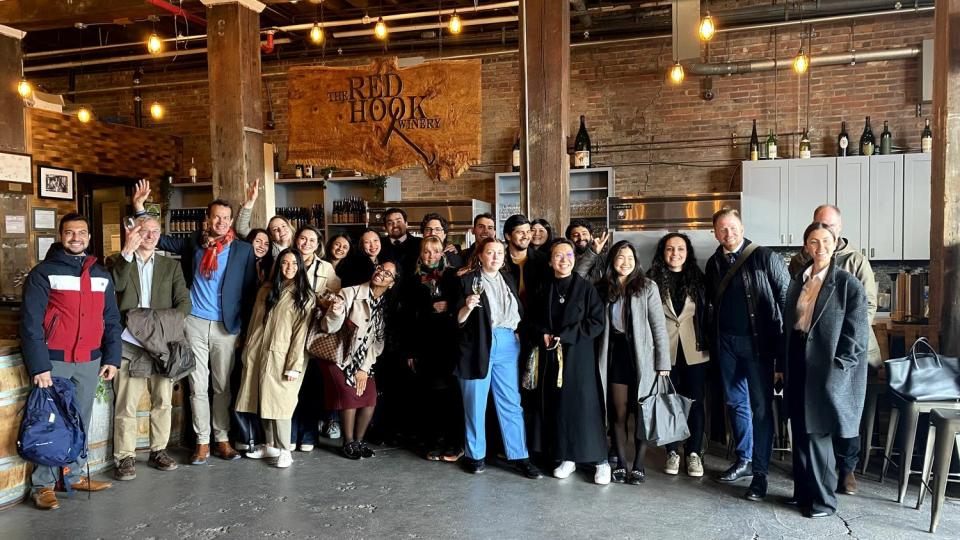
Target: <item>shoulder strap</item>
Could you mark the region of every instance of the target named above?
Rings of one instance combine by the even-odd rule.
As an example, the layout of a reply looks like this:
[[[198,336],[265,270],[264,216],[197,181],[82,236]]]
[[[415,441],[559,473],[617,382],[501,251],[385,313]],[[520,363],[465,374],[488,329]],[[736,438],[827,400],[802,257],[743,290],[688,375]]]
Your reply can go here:
[[[745,263],[749,257],[758,246],[757,244],[751,243],[744,248],[743,252],[738,258],[734,265],[729,268],[721,281],[715,294],[714,303],[715,308],[719,308],[720,302],[726,289],[730,282],[739,270]]]

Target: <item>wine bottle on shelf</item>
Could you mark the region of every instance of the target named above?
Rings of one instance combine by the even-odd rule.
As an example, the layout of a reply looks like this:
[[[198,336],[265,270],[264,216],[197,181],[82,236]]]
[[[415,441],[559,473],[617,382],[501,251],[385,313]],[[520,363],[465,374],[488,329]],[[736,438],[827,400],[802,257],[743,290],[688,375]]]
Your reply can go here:
[[[749,146],[749,161],[755,161],[759,160],[760,154],[760,146],[757,131],[757,124],[754,118],[752,129]]]
[[[921,151],[924,153],[932,153],[932,141],[933,143],[932,131],[930,125],[930,120],[926,119],[924,128],[921,135]]]
[[[811,158],[811,153],[810,140],[808,134],[808,130],[805,130],[800,140],[799,147],[799,155],[800,159],[807,159]]]
[[[310,164],[306,164],[304,167],[304,177],[309,178],[313,178],[314,176],[313,170],[313,166]]]
[[[777,159],[777,141],[776,136],[773,130],[770,129],[768,137],[766,141],[767,155],[767,159]]]
[[[521,154],[520,149],[520,138],[519,134],[518,134],[514,145],[512,149],[511,160],[511,170],[514,172],[520,172],[520,159]]]
[[[837,156],[842,157],[849,156],[849,136],[846,129],[846,125],[845,121],[841,121],[841,130],[838,136],[838,143]]]
[[[870,118],[868,115],[865,120],[865,127],[860,139],[859,150],[860,155],[867,156],[873,155],[875,150],[875,138],[871,127]]]
[[[880,155],[888,155],[892,153],[892,135],[889,129],[888,125],[888,121],[884,121],[884,125],[883,130],[880,137]]]
[[[575,139],[574,150],[574,168],[589,168],[591,165],[591,142],[585,124],[585,115],[580,115],[580,126]]]
[[[191,159],[191,165],[189,169],[189,174],[191,182],[192,183],[196,183],[197,179],[197,170],[195,166],[195,162],[193,156]]]
[[[273,153],[273,166],[274,176],[275,180],[279,178],[281,169],[280,160],[280,156],[279,151],[275,149]]]

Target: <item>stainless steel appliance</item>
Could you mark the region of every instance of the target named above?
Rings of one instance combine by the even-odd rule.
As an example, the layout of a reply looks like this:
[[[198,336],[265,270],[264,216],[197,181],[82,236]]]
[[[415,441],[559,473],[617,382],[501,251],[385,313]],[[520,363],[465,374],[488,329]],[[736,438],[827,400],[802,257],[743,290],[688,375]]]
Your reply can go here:
[[[682,232],[690,238],[698,264],[702,268],[718,244],[712,232],[712,216],[718,210],[725,207],[740,209],[740,192],[644,197],[611,197],[608,201],[609,226],[612,233],[612,241],[629,240],[637,250],[643,268],[649,268],[658,242],[667,232]]]
[[[891,320],[896,322],[921,323],[927,321],[927,296],[928,272],[916,271],[910,272],[902,271],[890,274],[893,284],[891,298],[892,303],[891,310]]]
[[[466,248],[473,243],[472,225],[474,216],[478,214],[491,211],[492,207],[491,203],[473,199],[437,201],[428,200],[416,201],[369,202],[369,223],[372,228],[382,228],[384,212],[390,208],[399,208],[406,211],[410,232],[419,235],[421,221],[426,214],[433,213],[439,214],[448,220],[449,224],[448,237],[449,242]]]

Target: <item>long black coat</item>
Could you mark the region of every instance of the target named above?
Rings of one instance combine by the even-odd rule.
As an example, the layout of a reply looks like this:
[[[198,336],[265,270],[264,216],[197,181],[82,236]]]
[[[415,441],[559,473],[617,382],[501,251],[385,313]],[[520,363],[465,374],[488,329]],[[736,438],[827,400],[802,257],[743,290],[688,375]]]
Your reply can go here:
[[[811,327],[805,347],[806,382],[803,388],[796,388],[791,383],[789,367],[792,359],[788,338],[784,347],[786,392],[803,392],[807,433],[828,433],[844,438],[857,437],[864,404],[867,380],[869,324],[867,301],[863,286],[855,276],[831,264],[828,270],[815,304]],[[788,290],[785,312],[785,330],[791,333],[796,320],[796,307],[803,283],[802,272],[794,277]]]
[[[485,290],[481,295],[481,307],[472,311],[465,322],[458,327],[457,340],[458,345],[457,350],[458,355],[454,373],[458,377],[465,379],[484,379],[488,373],[492,336],[491,317],[489,307],[490,303]],[[473,280],[479,274],[480,270],[476,270],[459,277],[457,296],[457,302],[453,309],[453,313],[455,318],[466,302],[466,297],[473,294],[472,288]],[[523,307],[520,302],[515,283],[509,274],[503,273],[503,277],[508,288],[516,300],[521,318],[523,318]]]
[[[602,396],[595,344],[596,338],[603,332],[605,323],[604,304],[593,285],[574,273],[564,303],[558,303],[549,283],[544,285],[543,294],[538,296],[536,305],[532,307],[531,337],[537,339],[540,357],[537,384],[530,414],[530,431],[528,442],[532,450],[549,453],[559,460],[594,463],[606,458],[607,450]],[[560,337],[563,354],[562,387],[557,388],[558,365],[556,353],[545,349],[542,342],[544,333]],[[562,313],[554,313],[558,308]]]

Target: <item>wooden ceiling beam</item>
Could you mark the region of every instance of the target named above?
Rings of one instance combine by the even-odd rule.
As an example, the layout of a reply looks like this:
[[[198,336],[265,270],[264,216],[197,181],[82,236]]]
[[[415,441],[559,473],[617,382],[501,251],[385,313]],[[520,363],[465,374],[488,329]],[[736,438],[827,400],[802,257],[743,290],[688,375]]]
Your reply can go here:
[[[89,24],[141,19],[151,15],[166,16],[170,13],[147,3],[143,0],[75,0],[68,2],[61,0],[8,0],[0,3],[0,24],[27,31],[73,27],[77,23]]]

